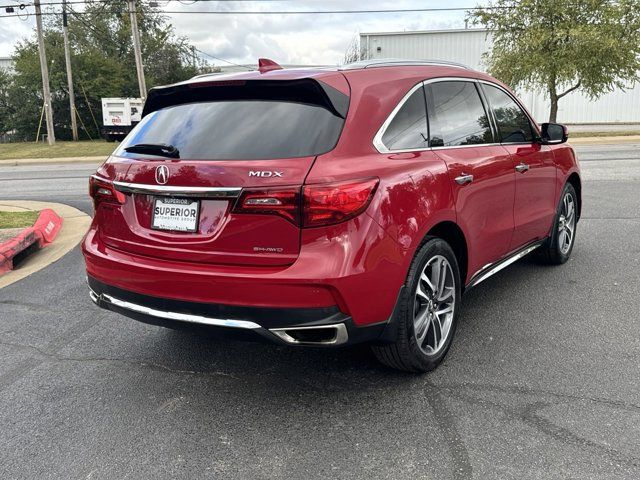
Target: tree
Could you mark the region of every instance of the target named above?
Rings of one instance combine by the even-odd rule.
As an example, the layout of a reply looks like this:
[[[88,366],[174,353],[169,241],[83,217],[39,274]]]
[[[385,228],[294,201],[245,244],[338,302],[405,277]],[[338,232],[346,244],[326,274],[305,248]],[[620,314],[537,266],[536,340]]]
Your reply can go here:
[[[490,73],[514,88],[523,87],[547,91],[550,102],[549,122],[556,122],[559,100],[571,92],[580,91],[592,99],[615,89],[624,89],[640,78],[640,0],[585,0],[566,2],[554,0],[497,0],[483,8],[469,12],[468,17],[474,24],[488,28],[493,36],[493,48],[485,57]]]
[[[9,99],[9,91],[12,78],[8,71],[0,68],[0,136],[11,129],[10,121],[12,110],[12,105]]]
[[[358,35],[355,35],[350,41],[345,52],[342,63],[346,65],[347,64],[359,61],[362,58],[361,55],[359,37]]]
[[[101,119],[101,97],[135,97],[139,95],[127,5],[125,1],[97,2],[88,3],[83,12],[70,11],[69,20],[69,34],[81,138],[98,138]],[[187,79],[198,73],[200,65],[195,65],[191,46],[185,38],[176,36],[173,28],[157,10],[145,4],[138,17],[147,87],[177,82]],[[36,41],[34,37],[18,42],[13,56],[15,73],[7,84],[0,85],[0,99],[6,94],[7,106],[0,100],[0,116],[11,120],[0,122],[10,125],[9,129],[16,130],[16,139],[33,140],[37,131],[42,105],[40,68]],[[45,45],[49,67],[56,132],[61,139],[70,138],[70,117],[61,23],[61,16],[50,16],[45,23]]]

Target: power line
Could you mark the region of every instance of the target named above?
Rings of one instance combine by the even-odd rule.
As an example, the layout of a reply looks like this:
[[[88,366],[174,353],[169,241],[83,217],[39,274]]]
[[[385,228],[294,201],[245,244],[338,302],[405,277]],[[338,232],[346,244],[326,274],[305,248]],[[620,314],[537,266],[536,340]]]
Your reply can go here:
[[[235,11],[201,11],[157,10],[158,13],[172,14],[198,14],[221,15],[308,15],[331,14],[356,14],[409,13],[459,11],[472,11],[482,9],[484,7],[469,7],[467,8],[459,7],[427,8],[403,9],[357,10],[334,10],[312,11],[251,11],[247,10]],[[59,15],[59,12],[41,12],[41,16]],[[0,15],[0,18],[19,17],[15,14]],[[137,10],[137,13],[145,13],[141,10]],[[85,14],[85,12],[78,12],[78,14]]]
[[[170,14],[202,14],[225,15],[260,15],[264,14],[273,15],[299,15],[336,14],[361,14],[384,13],[406,13],[429,12],[460,11],[465,11],[483,9],[485,7],[437,7],[435,8],[418,8],[396,9],[378,9],[356,10],[304,10],[256,11],[243,10],[227,11],[186,11],[164,10],[159,10],[160,12]]]
[[[283,2],[296,1],[294,0],[195,0],[190,3],[186,3],[181,0],[156,0],[156,4],[162,2],[167,4],[173,2],[177,2],[183,5],[188,6],[198,3],[217,2],[221,3],[232,2],[243,2],[266,3]],[[88,4],[86,5],[101,3],[113,3],[113,0],[69,0],[66,5]],[[13,7],[30,7],[34,5],[33,2],[22,2],[19,0],[13,0],[18,3],[4,5],[0,5],[0,8]],[[44,7],[48,6],[63,5],[64,1],[60,0],[54,1],[41,4]],[[344,0],[331,0],[334,1],[346,1]]]
[[[256,70],[248,66],[235,63],[219,57],[217,57],[197,48],[198,47],[194,47],[194,49],[200,53],[205,55],[213,59],[217,60],[236,66],[247,69],[247,70],[251,71]]]
[[[413,13],[436,12],[470,11],[492,9],[505,9],[514,7],[502,7],[490,6],[484,7],[472,6],[470,7],[443,7],[421,8],[387,9],[371,9],[329,10],[213,10],[170,10],[156,9],[157,13],[174,14],[178,15],[185,14],[226,15],[310,15],[333,14],[372,14],[395,13]],[[57,12],[42,12],[41,15],[57,15]],[[0,18],[12,17],[18,15],[0,15]],[[82,1],[78,2],[68,2],[85,4],[87,2]],[[137,13],[143,13],[141,9]],[[77,12],[83,14],[86,12]]]

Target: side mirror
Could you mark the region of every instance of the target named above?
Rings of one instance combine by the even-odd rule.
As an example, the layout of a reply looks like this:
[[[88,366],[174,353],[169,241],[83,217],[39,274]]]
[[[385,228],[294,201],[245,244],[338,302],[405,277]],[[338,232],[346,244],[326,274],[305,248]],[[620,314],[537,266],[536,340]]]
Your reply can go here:
[[[559,144],[566,142],[568,138],[568,130],[566,126],[561,124],[551,123],[543,123],[541,126],[541,143],[546,145]]]

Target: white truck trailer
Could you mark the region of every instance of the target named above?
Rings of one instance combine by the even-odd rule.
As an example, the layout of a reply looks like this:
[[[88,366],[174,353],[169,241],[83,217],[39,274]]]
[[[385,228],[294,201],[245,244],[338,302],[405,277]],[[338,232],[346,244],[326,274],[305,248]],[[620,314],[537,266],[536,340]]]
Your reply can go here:
[[[108,141],[121,141],[141,119],[143,104],[142,99],[138,98],[102,98],[102,106],[103,126],[101,130],[102,136]]]

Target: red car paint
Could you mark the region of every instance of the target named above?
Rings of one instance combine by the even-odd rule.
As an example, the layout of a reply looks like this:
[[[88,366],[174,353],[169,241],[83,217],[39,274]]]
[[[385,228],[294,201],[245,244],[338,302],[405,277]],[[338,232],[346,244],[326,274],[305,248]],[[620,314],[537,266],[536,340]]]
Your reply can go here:
[[[549,235],[562,186],[580,171],[572,148],[566,144],[549,146],[535,143],[475,145],[468,148],[443,147],[395,153],[380,153],[372,143],[377,131],[411,88],[421,82],[441,78],[482,80],[509,89],[488,75],[456,67],[409,65],[335,71],[325,70],[266,70],[221,77],[202,77],[183,83],[190,88],[227,84],[240,85],[246,81],[288,81],[308,79],[328,85],[349,97],[348,113],[335,148],[318,156],[262,160],[176,160],[138,155],[135,159],[111,156],[97,172],[96,177],[106,182],[116,181],[156,185],[155,170],[159,164],[167,165],[171,173],[167,186],[200,187],[239,187],[243,189],[298,189],[303,203],[306,189],[333,183],[378,180],[365,211],[347,220],[325,226],[301,225],[283,215],[235,212],[232,200],[202,200],[198,233],[151,230],[151,196],[116,192],[121,202],[97,202],[96,215],[83,243],[88,275],[110,286],[154,297],[216,304],[264,307],[337,307],[358,326],[378,324],[389,320],[413,256],[425,236],[442,228],[456,229],[463,235],[466,261],[460,265],[465,285],[485,265],[498,261],[516,249]],[[454,179],[463,173],[475,176],[472,184],[458,185]],[[524,161],[531,169],[522,175],[513,169]],[[281,175],[249,176],[249,172],[281,172]]]

